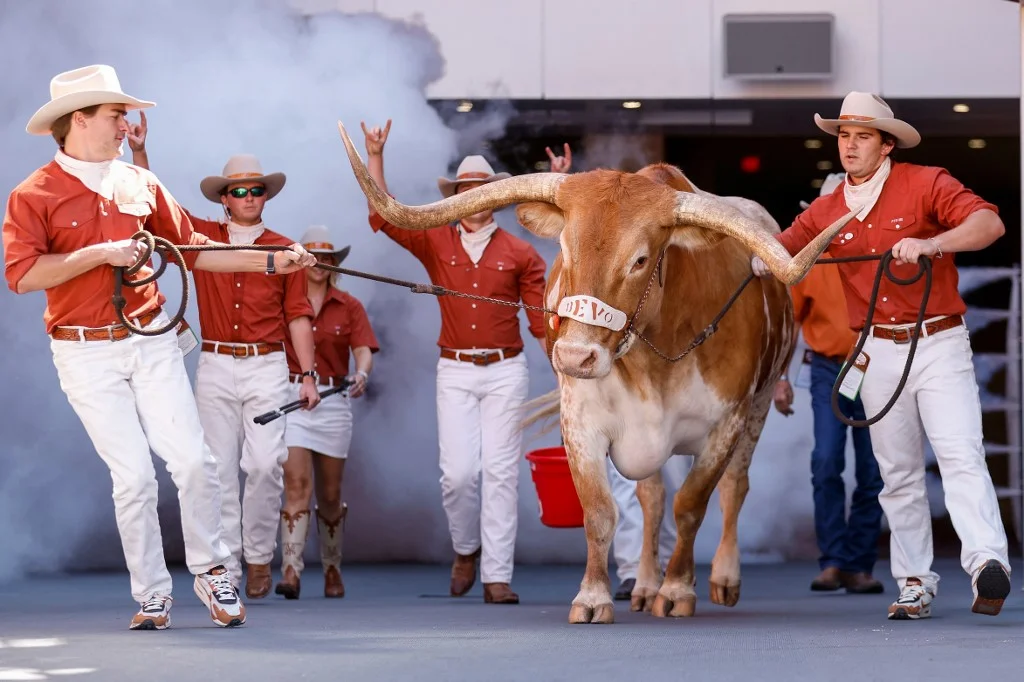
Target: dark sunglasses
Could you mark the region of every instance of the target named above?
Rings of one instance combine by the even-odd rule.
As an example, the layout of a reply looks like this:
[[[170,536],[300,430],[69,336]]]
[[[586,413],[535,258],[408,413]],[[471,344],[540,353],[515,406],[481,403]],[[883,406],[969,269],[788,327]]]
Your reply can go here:
[[[241,187],[237,187],[229,191],[229,194],[235,198],[242,199],[251,194],[254,198],[263,197],[266,193],[266,188],[261,186],[249,188]]]

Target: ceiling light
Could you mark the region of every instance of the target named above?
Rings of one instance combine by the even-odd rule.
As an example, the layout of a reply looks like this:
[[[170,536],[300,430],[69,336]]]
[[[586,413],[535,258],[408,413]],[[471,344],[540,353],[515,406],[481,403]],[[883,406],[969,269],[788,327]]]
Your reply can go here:
[[[969,112],[970,108],[967,104],[959,103],[953,105],[953,111],[959,113],[965,113]]]
[[[641,102],[637,101],[624,101],[622,104],[623,108],[630,109],[637,109],[641,107]]]
[[[804,143],[805,148],[810,149],[819,149],[822,145],[822,141],[815,139],[807,139]]]
[[[831,161],[826,160],[822,160],[817,162],[816,166],[818,170],[826,171],[832,169],[833,165]]]
[[[817,178],[811,181],[811,187],[815,189],[819,189],[822,187],[823,183],[823,179],[819,178]]]
[[[462,100],[457,106],[457,111],[461,113],[466,113],[472,110],[473,106],[472,102],[466,100]]]
[[[968,146],[973,149],[981,149],[986,147],[986,140],[976,138],[968,140]]]

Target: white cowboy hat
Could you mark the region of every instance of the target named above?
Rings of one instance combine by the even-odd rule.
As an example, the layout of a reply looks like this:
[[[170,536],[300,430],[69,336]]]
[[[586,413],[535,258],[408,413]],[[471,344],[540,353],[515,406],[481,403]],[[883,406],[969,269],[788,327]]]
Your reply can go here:
[[[840,185],[844,183],[846,173],[837,172],[827,175],[820,188],[819,197],[830,195]],[[800,206],[804,211],[811,205],[807,202],[800,200]]]
[[[329,230],[326,226],[320,225],[312,225],[303,234],[299,242],[309,253],[316,254],[320,253],[325,254],[332,254],[336,259],[339,265],[346,258],[350,250],[351,246],[346,246],[341,249],[336,249],[331,239]]]
[[[223,191],[228,185],[243,182],[257,182],[265,185],[267,192],[266,197],[268,201],[279,193],[285,184],[286,176],[279,172],[264,175],[260,162],[253,154],[239,154],[229,158],[220,176],[208,176],[201,181],[200,188],[204,196],[212,202],[221,203],[221,196]]]
[[[823,119],[819,114],[815,114],[814,119],[819,128],[829,134],[837,135],[840,125],[852,125],[877,129],[891,134],[897,139],[896,146],[902,148],[911,148],[919,144],[921,137],[917,130],[909,124],[894,117],[893,111],[881,97],[870,93],[852,91],[844,99],[838,119]]]
[[[105,65],[91,65],[58,74],[50,80],[50,101],[38,109],[26,125],[26,132],[35,135],[43,135],[50,134],[52,125],[57,119],[67,114],[91,106],[103,104],[125,104],[129,110],[153,107],[156,103],[131,97],[122,91],[117,75],[113,67]]]
[[[445,198],[452,196],[455,192],[458,185],[464,182],[482,182],[487,183],[511,177],[507,172],[495,173],[492,167],[484,157],[479,155],[466,156],[459,166],[454,180],[442,177],[438,179],[438,186],[441,193]]]

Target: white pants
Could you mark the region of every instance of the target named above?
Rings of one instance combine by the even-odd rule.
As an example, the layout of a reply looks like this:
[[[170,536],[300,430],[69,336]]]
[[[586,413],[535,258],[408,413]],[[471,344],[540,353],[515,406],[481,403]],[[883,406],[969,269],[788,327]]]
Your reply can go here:
[[[528,394],[528,370],[524,353],[515,357],[486,366],[442,358],[437,365],[437,404],[442,496],[455,553],[467,555],[482,547],[480,574],[483,583],[511,582],[518,517],[518,476],[521,453],[520,409]]]
[[[611,545],[619,581],[636,578],[643,541],[643,511],[636,495],[636,481],[631,481],[620,474],[610,458],[606,458],[608,473],[612,491],[618,510],[618,520]],[[659,536],[659,566],[663,573],[676,546],[677,530],[673,509],[674,495],[682,484],[692,464],[692,457],[673,455],[662,467],[661,471],[666,494],[665,506]]]
[[[156,595],[171,595],[172,582],[165,563],[157,511],[158,487],[150,449],[164,461],[178,491],[187,567],[194,574],[203,573],[229,560],[229,551],[221,537],[220,506],[221,493],[214,460],[206,444],[181,353],[173,332],[154,337],[135,335],[120,341],[51,341],[51,349],[61,386],[83,425],[93,445],[110,470],[116,519],[131,583],[133,598],[140,603]],[[161,312],[148,328],[167,324],[169,318]]]
[[[287,447],[301,447],[334,458],[347,459],[353,433],[352,428],[353,424],[350,398],[345,391],[331,395],[324,399],[312,410],[299,409],[289,413],[286,417],[285,443]],[[289,383],[288,403],[299,399],[300,383]],[[328,390],[328,386],[316,386],[319,391]]]
[[[911,371],[903,392],[888,414],[870,428],[871,441],[884,483],[879,499],[891,530],[891,569],[901,589],[908,577],[916,577],[935,591],[940,577],[933,570],[932,522],[926,489],[923,437],[927,435],[939,466],[948,512],[962,545],[961,566],[971,576],[989,559],[998,559],[1009,571],[1008,544],[982,443],[982,419],[968,330],[963,326],[920,337]],[[869,419],[887,404],[904,370],[910,346],[868,336],[863,350],[870,358],[860,395]]]
[[[254,424],[253,417],[280,407],[289,401],[288,368],[284,351],[242,358],[202,351],[198,364],[196,379],[196,399],[207,442],[216,461],[222,492],[221,514],[225,540],[232,556],[227,566],[237,584],[241,579],[241,560],[243,556],[247,564],[269,564],[273,556],[279,524],[283,483],[283,464],[288,457],[284,438],[286,419],[279,418],[265,425]],[[239,500],[239,470],[246,474],[244,494]]]

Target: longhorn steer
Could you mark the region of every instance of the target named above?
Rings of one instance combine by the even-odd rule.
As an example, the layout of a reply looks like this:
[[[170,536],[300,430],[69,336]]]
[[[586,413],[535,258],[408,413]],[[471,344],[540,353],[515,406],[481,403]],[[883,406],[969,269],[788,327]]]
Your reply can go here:
[[[741,589],[736,520],[748,489],[748,468],[769,409],[773,387],[791,357],[796,337],[787,285],[797,283],[853,214],[845,215],[792,259],[775,238],[780,228],[763,207],[746,199],[716,196],[698,189],[675,167],[657,163],[634,174],[602,169],[573,175],[539,173],[502,180],[426,206],[403,206],[381,191],[370,178],[346,131],[338,124],[357,180],[377,211],[392,224],[409,229],[428,229],[483,210],[518,203],[517,218],[533,234],[560,240],[561,251],[552,266],[546,293],[547,308],[561,310],[561,317],[549,316],[548,349],[558,381],[562,433],[574,482],[584,511],[588,551],[585,575],[568,615],[571,623],[613,622],[614,614],[606,562],[617,515],[603,459],[609,455],[620,473],[636,482],[644,519],[643,546],[631,607],[661,616],[691,616],[696,609],[693,544],[714,488],[719,488],[724,526],[709,578],[712,602],[735,606]],[[659,578],[657,539],[665,500],[660,468],[674,452],[696,454],[693,467],[673,500],[678,539],[663,582]],[[747,286],[720,324],[718,333],[677,363],[670,363],[651,348],[677,356],[710,322],[749,273],[751,254],[759,255],[778,279],[756,279]]]

